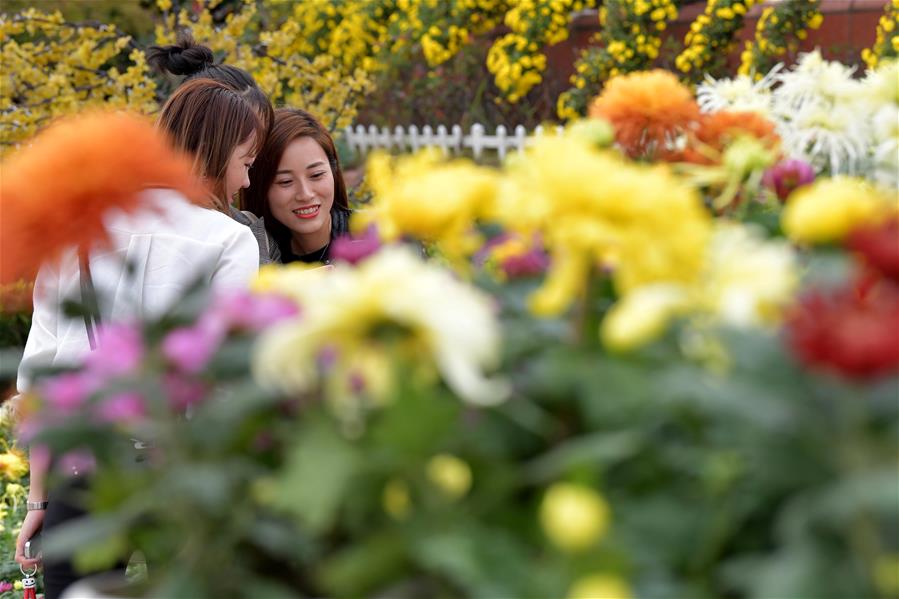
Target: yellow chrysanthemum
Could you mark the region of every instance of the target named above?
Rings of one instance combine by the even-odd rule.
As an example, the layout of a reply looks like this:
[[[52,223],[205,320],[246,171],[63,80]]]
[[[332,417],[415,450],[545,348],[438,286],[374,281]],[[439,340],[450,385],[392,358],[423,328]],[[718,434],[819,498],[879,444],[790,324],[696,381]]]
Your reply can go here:
[[[321,377],[320,361],[324,352],[334,372],[360,377],[369,396],[382,397],[390,387],[391,356],[426,368],[435,367],[446,383],[461,399],[480,404],[498,403],[506,397],[506,383],[485,378],[482,371],[498,364],[500,344],[500,330],[489,298],[434,264],[425,262],[411,249],[401,246],[388,246],[356,267],[340,263],[330,270],[305,272],[288,269],[267,269],[265,290],[277,292],[295,299],[301,307],[301,317],[281,325],[263,335],[255,349],[253,360],[253,375],[264,385],[294,393],[307,392],[330,381]]]
[[[526,234],[539,233],[553,258],[547,282],[532,298],[532,310],[541,315],[554,315],[563,311],[584,288],[591,268],[598,264],[612,268],[616,288],[621,293],[652,282],[692,281],[699,271],[711,229],[711,220],[695,190],[682,183],[663,167],[638,166],[593,148],[581,140],[568,137],[545,137],[536,142],[526,155],[512,162],[498,199],[496,217],[506,228]]]
[[[802,187],[790,196],[782,216],[782,227],[789,238],[798,243],[816,243],[839,242],[851,231],[863,225],[879,222],[897,211],[897,201],[895,195],[891,199],[861,179],[849,177],[837,177],[820,180],[809,186]]]
[[[572,552],[582,551],[597,542],[607,531],[610,519],[610,508],[602,496],[592,489],[586,486],[568,483],[558,483],[551,486],[547,491],[540,507],[540,521],[544,531],[550,540],[561,549]]]
[[[497,175],[491,170],[477,166],[466,160],[444,161],[438,151],[426,150],[412,156],[395,158],[383,153],[376,153],[369,160],[367,168],[367,180],[373,192],[373,200],[367,208],[358,212],[353,220],[353,228],[360,231],[374,222],[383,240],[393,241],[407,234],[421,241],[437,243],[449,258],[460,258],[473,252],[478,246],[477,238],[472,235],[474,219],[488,212],[496,191]]]
[[[663,333],[672,319],[686,314],[704,324],[723,324],[736,327],[764,326],[778,322],[783,309],[792,301],[799,282],[794,251],[786,242],[766,240],[762,232],[744,225],[722,221],[717,224],[699,276],[690,284],[653,284],[637,289],[621,298],[606,316],[602,324],[601,335],[606,347],[621,351],[633,349],[652,341]]]

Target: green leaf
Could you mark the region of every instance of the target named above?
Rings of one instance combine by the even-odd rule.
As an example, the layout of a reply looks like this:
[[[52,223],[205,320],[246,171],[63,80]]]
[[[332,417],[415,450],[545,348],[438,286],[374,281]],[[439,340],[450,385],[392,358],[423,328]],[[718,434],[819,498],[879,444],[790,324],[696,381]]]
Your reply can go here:
[[[325,561],[319,572],[318,580],[327,594],[339,597],[350,597],[369,596],[377,589],[403,574],[407,567],[406,546],[401,536],[391,532],[376,532]]]
[[[298,432],[299,439],[289,453],[283,476],[277,484],[278,492],[275,505],[296,517],[301,524],[307,526],[314,532],[322,532],[330,527],[340,507],[350,480],[356,473],[361,464],[361,457],[353,447],[336,433],[330,423],[320,416],[314,418]]]
[[[632,456],[642,447],[642,435],[634,431],[622,431],[607,433],[596,433],[582,436],[566,442],[554,448],[525,466],[529,478],[536,482],[545,482],[562,476],[571,470],[586,465],[594,466],[614,463]]]

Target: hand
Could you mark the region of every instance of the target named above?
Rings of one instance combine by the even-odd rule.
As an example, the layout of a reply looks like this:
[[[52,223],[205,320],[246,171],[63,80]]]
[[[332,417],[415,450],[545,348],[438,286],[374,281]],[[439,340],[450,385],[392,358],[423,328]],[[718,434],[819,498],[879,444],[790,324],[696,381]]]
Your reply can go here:
[[[15,554],[15,561],[25,568],[29,568],[40,564],[41,559],[28,559],[24,557],[24,544],[41,530],[45,515],[45,510],[32,510],[27,512],[20,531],[16,541]]]

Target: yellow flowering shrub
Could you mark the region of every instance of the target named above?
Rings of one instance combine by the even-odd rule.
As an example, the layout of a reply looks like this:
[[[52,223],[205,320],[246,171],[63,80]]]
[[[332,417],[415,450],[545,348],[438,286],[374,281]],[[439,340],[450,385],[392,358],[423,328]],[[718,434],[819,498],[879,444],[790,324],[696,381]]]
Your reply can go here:
[[[325,40],[316,38],[316,27],[302,28],[308,24],[311,10],[323,10],[325,15],[336,10],[326,3],[296,3],[291,14],[275,27],[264,27],[257,3],[252,0],[244,0],[241,9],[228,14],[223,25],[215,25],[211,11],[217,3],[209,0],[199,13],[182,9],[176,13],[164,11],[162,23],[156,27],[156,42],[160,44],[174,43],[177,29],[188,29],[196,40],[209,46],[224,62],[248,70],[276,105],[301,106],[322,120],[332,131],[350,124],[355,116],[357,103],[372,87],[371,77],[362,66],[362,59],[369,54],[367,49],[344,43],[342,54],[320,51]],[[366,36],[339,27],[343,22],[334,20],[335,31],[344,32],[344,39],[365,40]]]
[[[143,52],[136,47],[129,36],[106,24],[79,24],[66,22],[59,12],[47,13],[32,8],[13,15],[0,14],[0,59],[3,65],[3,83],[0,87],[0,151],[5,150],[32,136],[53,118],[80,110],[87,106],[101,104],[150,113],[156,109],[155,85],[149,73]]]
[[[607,79],[637,70],[649,68],[658,56],[661,45],[661,35],[671,21],[677,17],[677,5],[671,0],[611,0],[604,3],[599,12],[600,31],[592,41],[603,45],[599,47],[592,46],[583,51],[575,64],[575,72],[569,80],[574,86],[561,94],[557,101],[557,114],[562,119],[575,119],[584,115],[590,98],[594,97]]]
[[[876,31],[876,37],[875,42],[871,48],[867,48],[862,51],[862,58],[869,68],[875,68],[882,59],[899,57],[899,0],[889,0],[884,7],[884,14],[880,17]]]
[[[498,39],[491,48],[487,57],[487,68],[494,76],[496,85],[505,93],[509,102],[516,103],[531,89],[542,81],[542,73],[546,67],[546,57],[542,52],[542,47],[564,41],[568,36],[569,14],[594,4],[593,0],[511,0],[509,11],[505,14],[504,23],[512,31]]]
[[[734,47],[736,33],[742,28],[745,15],[759,0],[708,0],[704,10],[691,25],[684,41],[685,49],[675,58],[675,64],[688,80],[698,81],[711,70],[720,66],[726,56]]]
[[[751,75],[758,81],[779,62],[783,61],[786,54],[794,52],[798,49],[800,41],[807,38],[808,30],[818,29],[823,21],[823,16],[819,10],[821,0],[807,0],[802,2],[784,2],[764,8],[757,22],[753,41],[746,41],[744,50],[741,55],[741,64],[738,71],[740,75]]]

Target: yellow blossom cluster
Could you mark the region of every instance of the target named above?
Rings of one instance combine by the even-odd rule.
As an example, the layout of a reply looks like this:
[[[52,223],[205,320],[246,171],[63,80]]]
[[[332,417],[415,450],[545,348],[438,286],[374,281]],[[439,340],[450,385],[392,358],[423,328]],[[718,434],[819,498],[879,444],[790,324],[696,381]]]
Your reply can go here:
[[[46,125],[53,118],[82,109],[86,106],[102,104],[150,113],[156,109],[155,83],[151,80],[143,52],[135,47],[130,37],[117,30],[113,25],[67,23],[59,12],[45,13],[32,8],[17,14],[0,14],[0,59],[3,65],[3,83],[0,87],[0,148],[7,149],[34,135],[37,129]]]
[[[889,0],[884,7],[884,14],[880,17],[876,31],[876,38],[873,47],[862,50],[862,58],[869,68],[874,69],[882,59],[899,57],[899,0]]]
[[[692,24],[685,38],[685,49],[675,58],[675,65],[688,79],[699,80],[706,74],[711,64],[724,59],[734,45],[736,33],[742,28],[745,15],[759,0],[708,0],[703,13],[699,15]]]
[[[437,151],[424,151],[410,157],[394,158],[382,153],[376,153],[369,159],[367,169],[367,182],[377,199],[365,210],[358,213],[353,221],[354,228],[362,229],[374,223],[385,240],[394,241],[409,234],[419,240],[436,245],[444,256],[457,264],[479,246],[480,238],[474,232],[472,223],[489,215],[497,191],[498,177],[492,170],[478,166],[466,160],[443,162]]]
[[[663,166],[651,167],[628,162],[612,153],[569,137],[546,137],[536,142],[523,157],[509,164],[506,181],[496,205],[496,219],[508,229],[528,235],[539,234],[552,258],[547,280],[531,299],[531,309],[541,315],[558,315],[585,291],[591,274],[597,267],[610,271],[619,296],[650,282],[692,280],[700,268],[711,229],[711,219],[696,191],[679,180]]]
[[[210,9],[215,5],[210,2],[198,13],[183,9],[176,14],[165,12],[162,23],[156,29],[157,44],[173,43],[177,29],[187,29],[201,43],[207,44],[224,62],[244,69],[252,74],[262,89],[271,96],[273,103],[303,107],[318,117],[331,129],[341,128],[351,123],[355,116],[357,103],[372,87],[371,77],[357,63],[347,62],[347,56],[355,56],[351,47],[347,47],[346,56],[336,56],[332,53],[320,52],[311,47],[302,29],[301,10],[303,3],[297,4],[292,18],[287,18],[278,27],[262,28],[256,2],[245,0],[240,10],[228,14],[223,25],[215,25]],[[327,13],[324,3],[315,3]],[[363,55],[368,51],[364,49],[359,51]]]
[[[494,76],[494,81],[509,102],[515,103],[542,81],[542,74],[546,67],[546,57],[542,52],[543,46],[555,44],[568,38],[568,24],[571,13],[593,5],[593,0],[510,0],[511,9],[505,14],[504,23],[511,31],[497,40],[489,50],[487,58],[487,68]]]
[[[808,29],[818,29],[823,21],[823,16],[819,10],[821,0],[807,0],[802,2],[784,2],[764,8],[758,20],[753,41],[746,41],[744,50],[741,55],[741,64],[738,71],[740,75],[750,75],[758,81],[790,52],[796,52],[800,41],[807,38]]]
[[[575,71],[570,80],[573,87],[560,95],[557,102],[557,115],[563,119],[575,119],[584,115],[589,99],[597,94],[605,81],[620,74],[648,68],[658,56],[661,45],[661,34],[678,14],[676,4],[671,0],[610,0],[603,5],[599,12],[601,31],[594,40],[605,44],[600,47],[591,47],[584,51],[575,64]]]

